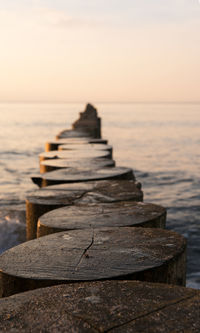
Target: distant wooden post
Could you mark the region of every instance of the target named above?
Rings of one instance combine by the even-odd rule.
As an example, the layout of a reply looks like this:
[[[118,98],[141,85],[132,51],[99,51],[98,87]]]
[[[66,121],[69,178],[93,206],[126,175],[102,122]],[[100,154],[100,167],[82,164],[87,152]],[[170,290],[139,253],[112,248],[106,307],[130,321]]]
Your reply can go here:
[[[103,144],[83,144],[85,145],[79,144],[62,144],[64,145],[60,145],[58,148],[59,151],[65,151],[70,152],[72,151],[78,155],[80,151],[84,151],[87,155],[87,152],[91,150],[93,151],[97,150],[98,151],[108,151],[109,153],[109,158],[112,158],[113,149],[112,146]]]
[[[115,165],[115,161],[111,159],[105,158],[93,158],[95,159],[89,158],[81,159],[81,160],[75,157],[76,158],[62,159],[61,158],[55,159],[48,159],[40,162],[40,173],[44,173],[57,170],[59,169],[68,168],[80,168],[80,164],[81,165],[81,169],[86,170],[96,170],[101,169],[105,167],[114,167]]]
[[[114,168],[105,168],[94,170],[89,169],[87,170],[75,168],[67,169],[61,169],[50,172],[44,173],[46,174],[36,175],[31,177],[32,181],[40,187],[44,187],[46,186],[66,183],[85,182],[89,181],[102,180],[125,179],[134,180],[135,178],[134,174],[132,169],[123,167],[116,167]]]
[[[87,104],[85,109],[84,111],[80,113],[80,118],[72,124],[72,128],[77,130],[78,129],[84,130],[85,132],[90,134],[92,137],[97,138],[101,138],[101,119],[99,118],[97,114],[97,110],[90,104]]]
[[[62,131],[56,136],[56,140],[62,139],[65,138],[81,138],[85,139],[88,138],[88,139],[92,138],[89,133],[87,133],[83,131],[79,130],[66,129]]]
[[[70,160],[75,159],[75,160],[79,159],[81,166],[81,160],[84,159],[88,159],[107,158],[111,158],[110,152],[109,151],[99,150],[91,150],[91,149],[86,151],[80,150],[78,152],[70,151],[64,151],[58,150],[40,153],[39,156],[39,160],[40,162],[48,159],[53,159],[57,158],[64,159],[68,159]]]
[[[54,150],[57,150],[60,145],[67,144],[89,144],[107,144],[108,142],[108,140],[102,139],[77,138],[64,138],[62,139],[58,139],[60,140],[46,142],[45,146],[45,150],[46,152]]]

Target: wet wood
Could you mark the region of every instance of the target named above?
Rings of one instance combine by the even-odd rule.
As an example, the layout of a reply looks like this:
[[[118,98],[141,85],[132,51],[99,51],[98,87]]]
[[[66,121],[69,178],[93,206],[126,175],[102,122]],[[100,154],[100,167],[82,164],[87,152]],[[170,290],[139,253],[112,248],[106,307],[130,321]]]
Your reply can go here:
[[[89,144],[87,143],[94,144],[107,144],[108,142],[108,140],[102,139],[97,139],[75,138],[64,138],[66,139],[61,139],[54,141],[47,142],[45,145],[45,152],[51,151],[53,150],[57,150],[60,145],[67,144],[71,144],[69,145],[76,144]]]
[[[114,168],[105,168],[94,170],[89,169],[87,170],[75,168],[70,168],[57,170],[45,173],[40,175],[36,175],[31,177],[32,181],[40,187],[59,184],[75,182],[85,182],[95,180],[101,180],[124,179],[135,179],[132,169],[123,167],[116,167]]]
[[[88,204],[76,204],[72,206],[60,208],[49,212],[39,218],[37,230],[37,237],[43,236],[57,232],[71,230],[106,227],[140,227],[165,228],[166,220],[166,209],[160,206],[152,204],[140,202],[122,201],[124,202],[106,203],[100,203],[96,204],[92,203]]]
[[[36,238],[37,225],[38,219],[41,215],[54,209],[68,205],[74,204],[75,202],[86,203],[111,202],[128,200],[137,201],[143,201],[143,193],[140,188],[140,184],[136,183],[132,180],[114,180],[108,181],[87,182],[64,184],[45,187],[38,190],[34,190],[26,199],[26,221],[27,241]]]
[[[100,332],[135,332],[154,333],[189,332],[200,333],[200,327],[199,313],[200,303],[200,291],[186,288],[161,284],[133,281],[101,281],[97,282],[88,282],[64,285],[60,285],[31,291],[0,300],[0,328],[1,332],[9,332],[24,333],[29,332],[38,333],[38,331],[45,332],[83,332],[87,333]]]
[[[111,159],[106,158],[86,159],[82,159],[80,162],[80,159],[73,158],[71,159],[50,159],[40,162],[40,173],[43,173],[52,171],[64,168],[71,168],[69,167],[76,168],[80,168],[80,163],[81,165],[81,169],[86,169],[86,170],[90,169],[94,170],[99,169],[106,167],[114,167],[115,165],[115,161]]]
[[[184,238],[176,233],[161,229],[125,227],[123,228],[109,228],[77,230],[57,233],[43,237],[24,243],[6,251],[0,257],[0,295],[5,296],[31,289],[54,284],[85,281],[92,281],[106,279],[140,280],[144,281],[183,285],[185,284],[185,258],[186,242]]]
[[[85,150],[79,150],[75,152],[73,151],[61,151],[57,150],[48,152],[44,152],[40,154],[39,153],[39,158],[40,162],[44,160],[51,159],[59,158],[62,159],[74,159],[75,157],[81,161],[83,159],[90,159],[95,158],[93,159],[100,158],[111,158],[110,152],[109,151],[95,150],[90,149],[90,150],[83,151]]]

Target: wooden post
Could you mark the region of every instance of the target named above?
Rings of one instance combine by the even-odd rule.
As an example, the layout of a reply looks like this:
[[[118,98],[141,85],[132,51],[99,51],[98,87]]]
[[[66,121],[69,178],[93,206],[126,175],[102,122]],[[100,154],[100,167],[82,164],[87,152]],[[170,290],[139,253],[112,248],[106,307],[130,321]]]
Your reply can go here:
[[[85,131],[80,130],[66,129],[62,131],[56,136],[56,140],[62,139],[65,138],[80,138],[87,139],[85,138],[91,139],[93,138],[90,134],[85,132]]]
[[[63,169],[57,170],[40,175],[36,175],[31,177],[32,181],[40,187],[44,187],[46,186],[67,183],[84,182],[97,180],[101,180],[124,179],[135,179],[132,169],[123,167],[117,167],[113,168],[105,168],[94,170],[88,169],[88,170],[72,168],[67,169]]]
[[[85,152],[87,156],[87,152],[91,150],[94,151],[94,150],[101,151],[108,151],[109,153],[109,158],[112,158],[112,153],[113,151],[112,146],[108,145],[100,144],[87,144],[83,145],[79,144],[71,144],[73,145],[67,144],[63,144],[65,145],[60,145],[58,148],[59,151],[66,151],[68,152],[75,151],[78,155],[80,151],[84,151],[84,154]]]
[[[65,207],[50,211],[39,218],[37,230],[37,237],[39,237],[58,232],[70,230],[79,230],[91,228],[112,227],[136,227],[159,228],[165,228],[166,220],[166,209],[160,206],[148,203],[127,201],[122,202],[104,203],[93,204],[95,203],[86,204],[86,203]]]
[[[79,129],[83,130],[90,135],[95,138],[101,138],[101,120],[98,116],[97,114],[97,110],[90,104],[87,104],[85,109],[84,111],[80,113],[80,115],[79,119],[72,124],[73,129]]]
[[[114,167],[115,165],[115,161],[111,159],[106,158],[86,159],[82,159],[81,161],[78,159],[62,159],[58,158],[60,159],[50,159],[40,162],[40,173],[44,173],[64,168],[80,168],[80,164],[82,169],[86,169],[86,170],[90,169],[95,170],[100,169],[106,167]]]
[[[161,284],[133,281],[97,281],[55,286],[31,291],[0,300],[0,330],[3,332],[14,332],[18,333],[25,332],[58,332],[62,333],[71,332],[83,332],[85,333],[110,332],[116,333],[123,332],[161,333],[180,332],[200,332],[199,307],[200,309],[200,291],[186,288]]]
[[[101,202],[114,202],[127,200],[136,201],[143,201],[143,193],[138,184],[131,180],[114,180],[110,181],[85,182],[56,185],[41,188],[41,189],[33,191],[26,199],[26,215],[27,241],[36,238],[36,235],[38,218],[43,214],[57,208],[70,205],[76,202],[96,203]]]
[[[70,160],[75,158],[76,156],[76,160],[79,159],[81,163],[81,159],[87,159],[106,158],[112,158],[110,157],[110,153],[109,151],[93,150],[89,149],[91,150],[83,151],[79,151],[75,153],[74,151],[61,151],[57,150],[48,152],[44,152],[39,155],[39,158],[40,162],[44,160],[51,159],[59,158],[62,159],[68,159]]]
[[[46,142],[45,147],[45,152],[51,151],[53,150],[57,150],[60,145],[67,144],[89,144],[107,144],[108,142],[108,140],[102,139],[98,139],[78,138],[64,138],[66,139],[62,139],[54,141]]]
[[[185,263],[186,251],[186,242],[183,237],[173,232],[161,229],[125,227],[123,228],[106,228],[77,230],[57,233],[26,242],[4,252],[0,257],[0,295],[5,296],[31,289],[61,283],[102,280],[120,279],[123,280],[135,280],[166,283],[170,284],[185,285],[185,279],[186,267]]]

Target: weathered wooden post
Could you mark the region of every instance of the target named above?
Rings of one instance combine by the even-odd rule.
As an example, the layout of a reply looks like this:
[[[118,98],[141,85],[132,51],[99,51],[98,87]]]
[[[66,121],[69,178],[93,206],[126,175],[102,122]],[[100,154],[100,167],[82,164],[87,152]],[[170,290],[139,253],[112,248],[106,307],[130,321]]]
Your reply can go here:
[[[72,137],[81,138],[79,137],[97,138],[101,138],[101,119],[97,116],[97,111],[91,104],[87,104],[85,109],[84,111],[80,113],[80,115],[79,119],[72,124],[72,130],[65,130],[59,133],[56,137],[56,139],[59,139]]]
[[[99,118],[97,114],[97,110],[90,104],[87,104],[85,109],[84,111],[80,113],[80,118],[76,121],[73,123],[72,128],[78,130],[76,129],[80,129],[91,135],[92,137],[97,138],[101,138],[101,118]]]
[[[91,150],[93,151],[97,150],[98,151],[108,151],[109,153],[109,158],[112,158],[112,150],[113,152],[112,146],[103,144],[94,145],[92,144],[83,144],[85,145],[77,144],[71,144],[73,145],[67,144],[63,144],[65,145],[60,145],[58,148],[59,151],[65,151],[70,152],[72,151],[78,155],[80,151],[84,151],[87,155],[87,152]]]
[[[41,188],[39,190],[35,190],[26,198],[26,219],[27,241],[36,238],[37,225],[38,219],[41,215],[54,209],[65,206],[74,204],[76,202],[94,203],[103,202],[115,202],[128,200],[135,201],[143,201],[143,193],[140,188],[139,184],[132,180],[113,180],[111,181],[104,181],[72,183],[68,184],[55,185]]]
[[[40,162],[48,159],[53,159],[57,158],[64,159],[70,159],[68,160],[74,159],[78,160],[79,158],[80,164],[82,159],[88,159],[107,158],[111,158],[110,152],[109,151],[99,150],[90,150],[92,149],[85,151],[78,151],[78,153],[73,151],[62,151],[58,150],[40,153],[39,156],[39,160]]]
[[[185,263],[186,255],[186,242],[183,237],[173,232],[161,229],[125,227],[122,228],[115,227],[109,228],[76,230],[65,232],[61,232],[42,237],[19,245],[3,253],[0,257],[0,296],[7,296],[23,291],[57,284],[74,282],[118,279],[125,280],[136,280],[154,282],[159,282],[180,285],[185,285],[185,281],[186,267]]]
[[[93,158],[95,159],[89,158],[90,159],[85,158],[81,159],[81,161],[77,158],[73,158],[63,159],[59,158],[57,159],[48,159],[40,162],[40,173],[44,173],[60,169],[67,168],[80,168],[86,170],[90,170],[88,169],[95,170],[100,169],[106,167],[114,167],[115,165],[115,161],[111,159],[105,158]]]
[[[71,145],[76,144],[96,144],[105,144],[105,146],[108,142],[109,141],[104,139],[80,138],[62,138],[64,139],[59,139],[55,141],[52,141],[46,142],[45,147],[45,151],[48,152],[48,151],[57,150],[60,145],[69,144]]]
[[[31,291],[0,300],[0,330],[3,332],[14,332],[18,333],[25,332],[58,332],[62,333],[71,332],[97,333],[98,332],[111,332],[116,333],[131,332],[154,333],[189,332],[200,333],[200,327],[199,313],[200,303],[200,291],[186,288],[169,285],[134,281],[97,281],[55,286]]]
[[[130,227],[165,228],[166,218],[166,209],[160,206],[148,203],[127,201],[121,201],[123,202],[105,203],[90,203],[74,204],[73,206],[60,208],[49,212],[39,218],[37,230],[37,237],[43,236],[57,232],[72,230],[79,230],[91,228],[112,227]]]
[[[68,183],[83,182],[99,180],[127,179],[134,180],[135,178],[134,174],[132,169],[124,167],[116,167],[114,168],[104,168],[95,170],[87,169],[69,168],[65,169],[61,169],[37,175],[31,177],[32,181],[40,187],[59,184]]]

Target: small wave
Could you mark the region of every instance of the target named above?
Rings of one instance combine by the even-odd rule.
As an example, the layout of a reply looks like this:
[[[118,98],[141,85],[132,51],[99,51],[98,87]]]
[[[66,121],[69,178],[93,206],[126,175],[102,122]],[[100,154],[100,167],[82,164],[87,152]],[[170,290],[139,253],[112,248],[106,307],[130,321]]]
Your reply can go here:
[[[26,230],[25,219],[25,211],[1,211],[0,214],[0,253],[4,252],[4,251],[25,241],[25,234]]]
[[[15,151],[17,150],[13,151],[1,151],[1,156],[4,155],[20,155],[23,153],[20,151]]]
[[[189,274],[187,276],[187,281],[186,285],[189,289],[190,288],[200,289],[200,272],[195,272],[197,273]]]
[[[160,181],[157,182],[157,185],[161,185],[161,186],[165,185],[169,186],[167,185],[178,185],[184,183],[191,183],[195,180],[193,178],[181,179],[176,179],[173,177],[164,177],[166,178],[161,178]]]
[[[28,157],[35,156],[35,152],[33,151],[26,150],[22,150],[16,151],[18,150],[6,151],[2,151],[1,149],[1,157],[2,159],[6,159],[11,156],[17,156]]]
[[[148,172],[144,172],[136,170],[134,170],[134,171],[137,176],[137,178],[145,178],[150,177],[150,174]]]
[[[4,170],[7,172],[12,173],[16,173],[17,171],[18,170],[14,169],[5,168]]]

